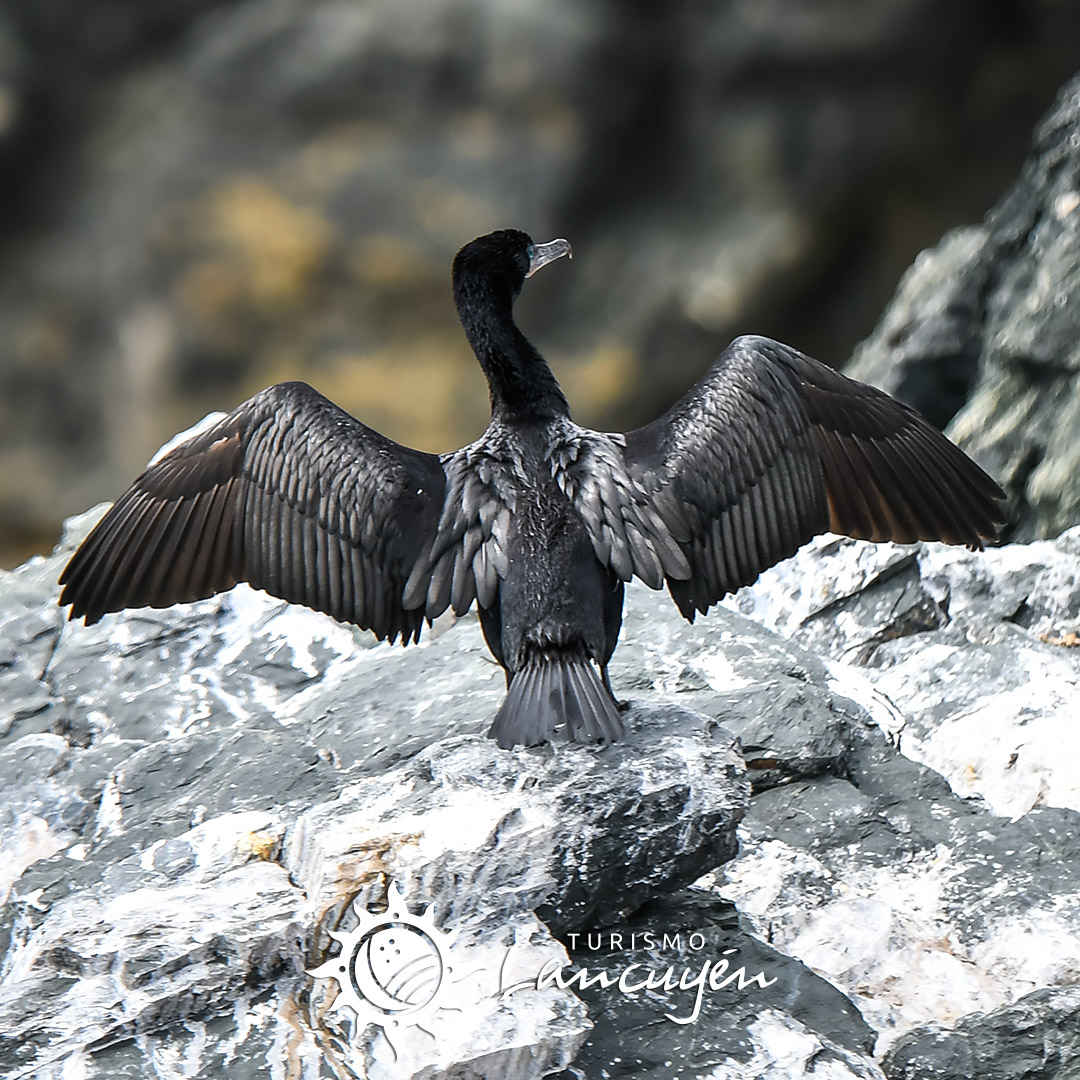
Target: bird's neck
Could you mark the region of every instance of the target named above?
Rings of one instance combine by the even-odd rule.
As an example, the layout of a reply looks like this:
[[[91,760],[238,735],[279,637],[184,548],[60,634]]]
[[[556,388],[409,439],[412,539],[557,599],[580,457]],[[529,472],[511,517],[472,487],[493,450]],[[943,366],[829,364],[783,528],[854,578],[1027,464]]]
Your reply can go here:
[[[468,312],[463,314],[462,320],[467,337],[489,384],[493,417],[510,421],[547,420],[570,416],[568,403],[555,377],[546,361],[515,324],[508,307],[479,319],[470,318]]]

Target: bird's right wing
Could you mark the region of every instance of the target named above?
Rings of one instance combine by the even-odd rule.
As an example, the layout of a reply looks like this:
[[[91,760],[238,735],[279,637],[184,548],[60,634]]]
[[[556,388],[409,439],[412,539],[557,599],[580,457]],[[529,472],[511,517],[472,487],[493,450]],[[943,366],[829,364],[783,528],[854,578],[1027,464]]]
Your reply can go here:
[[[137,606],[162,607],[204,598],[245,581],[278,597],[314,608],[373,631],[380,638],[417,639],[424,619],[439,614],[429,606],[404,607],[403,588],[419,564],[424,574],[445,498],[446,478],[439,457],[405,448],[362,424],[304,383],[275,385],[245,402],[207,431],[181,444],[147,469],[110,509],[78,549],[63,572],[61,604],[72,604],[71,617],[95,623],[104,613]]]
[[[685,556],[689,573],[664,571],[669,588],[682,613],[690,619],[795,551],[810,538],[826,529],[876,541],[941,540],[981,547],[983,538],[994,538],[1004,496],[994,481],[915,411],[873,387],[851,380],[793,349],[766,338],[744,336],[731,343],[704,378],[661,418],[626,435],[623,461],[636,501],[645,497]]]

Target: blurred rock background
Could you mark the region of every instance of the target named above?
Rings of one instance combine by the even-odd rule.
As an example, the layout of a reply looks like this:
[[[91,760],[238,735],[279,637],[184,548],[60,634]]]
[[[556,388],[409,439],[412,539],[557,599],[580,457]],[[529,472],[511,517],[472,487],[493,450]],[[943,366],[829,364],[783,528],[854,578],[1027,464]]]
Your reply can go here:
[[[654,417],[698,376],[729,337],[746,330],[774,335],[839,366],[871,331],[906,266],[953,225],[978,222],[1020,171],[1033,126],[1080,63],[1080,6],[1066,0],[722,0],[711,4],[633,0],[144,0],[4,0],[0,7],[0,566],[52,546],[62,517],[118,494],[162,441],[213,408],[227,408],[270,382],[300,376],[385,433],[428,450],[449,450],[482,431],[487,392],[456,323],[447,279],[450,258],[473,235],[507,225],[572,239],[577,257],[532,281],[519,307],[519,321],[553,361],[583,423],[620,428]],[[1024,522],[1028,534],[1060,527],[1059,517]],[[1025,457],[1009,474],[1024,482],[1034,467]]]

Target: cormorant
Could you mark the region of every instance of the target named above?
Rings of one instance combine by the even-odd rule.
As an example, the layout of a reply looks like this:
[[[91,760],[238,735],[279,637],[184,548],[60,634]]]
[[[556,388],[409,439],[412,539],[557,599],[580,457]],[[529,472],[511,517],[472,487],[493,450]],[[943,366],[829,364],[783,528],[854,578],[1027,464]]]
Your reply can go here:
[[[679,610],[689,621],[824,530],[876,541],[935,540],[978,547],[995,536],[1003,493],[989,476],[909,407],[774,340],[744,335],[731,343],[700,382],[658,420],[625,435],[596,432],[573,424],[566,399],[546,362],[515,324],[511,310],[526,277],[571,250],[565,239],[537,245],[523,232],[503,229],[467,243],[453,259],[452,282],[457,312],[490,388],[492,422],[478,441],[452,453],[433,455],[402,446],[362,424],[303,382],[270,386],[151,465],[116,502],[78,549],[63,572],[61,601],[88,624],[122,608],[196,601],[243,582],[406,644],[449,606],[460,616],[476,601],[485,640],[506,674],[508,691],[489,731],[501,747],[544,742],[562,727],[570,740],[609,742],[624,732],[606,671],[621,627],[624,583],[636,576],[655,590],[666,584]]]

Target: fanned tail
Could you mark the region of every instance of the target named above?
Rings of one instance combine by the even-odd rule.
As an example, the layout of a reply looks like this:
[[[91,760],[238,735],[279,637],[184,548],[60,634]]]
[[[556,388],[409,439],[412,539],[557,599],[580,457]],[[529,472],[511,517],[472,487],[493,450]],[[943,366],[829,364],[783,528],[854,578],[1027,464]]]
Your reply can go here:
[[[608,743],[615,742],[624,735],[624,728],[615,704],[603,686],[594,665],[581,653],[549,652],[531,658],[513,677],[505,699],[488,733],[504,750],[520,744],[531,746],[550,741],[561,726],[568,741]]]

